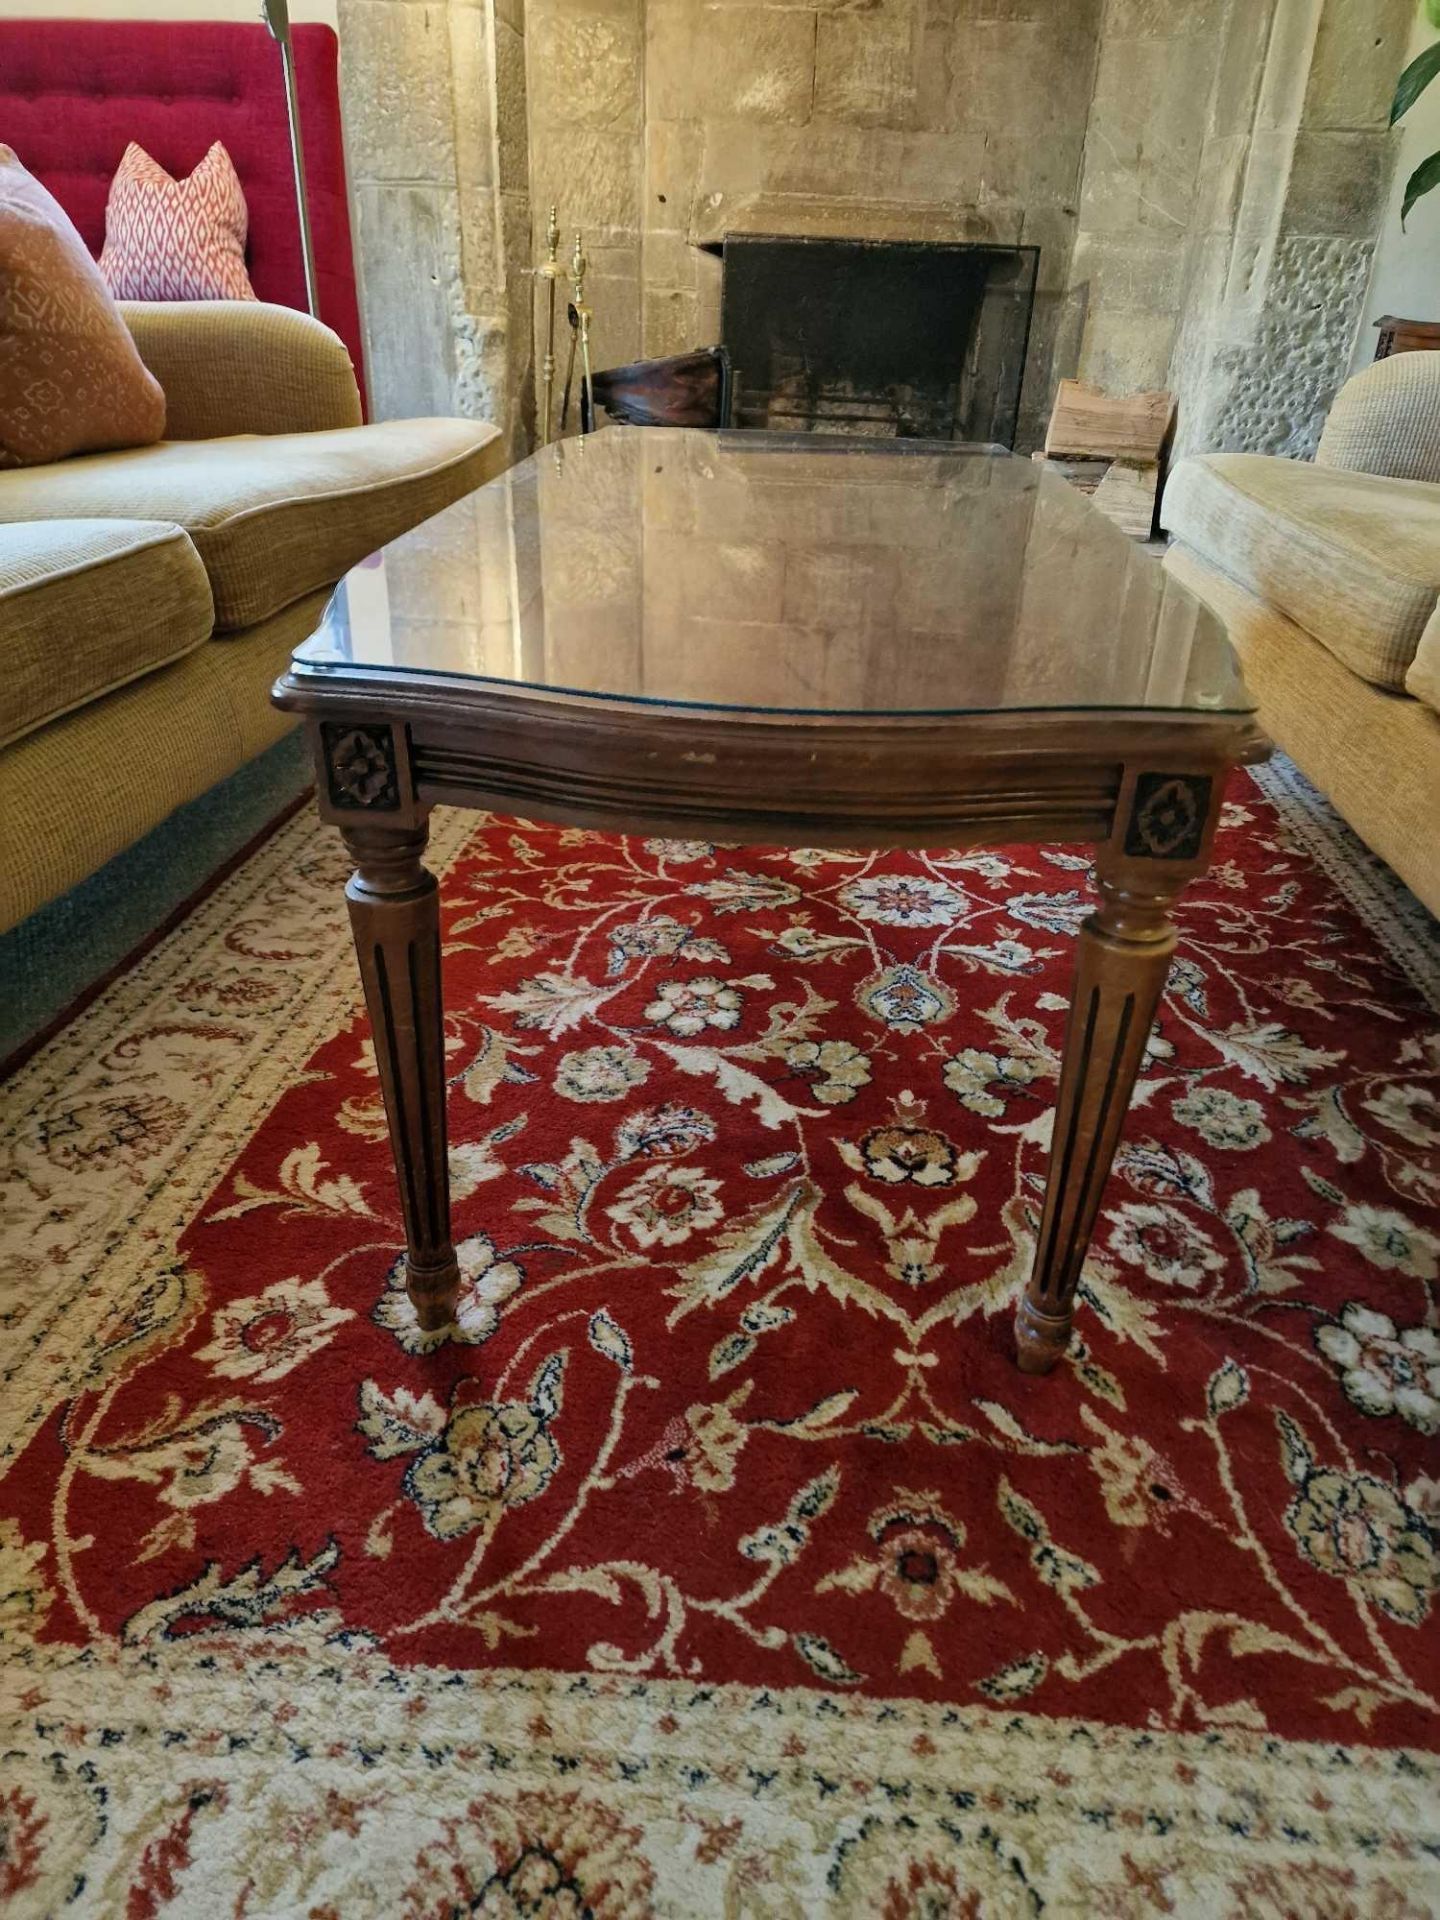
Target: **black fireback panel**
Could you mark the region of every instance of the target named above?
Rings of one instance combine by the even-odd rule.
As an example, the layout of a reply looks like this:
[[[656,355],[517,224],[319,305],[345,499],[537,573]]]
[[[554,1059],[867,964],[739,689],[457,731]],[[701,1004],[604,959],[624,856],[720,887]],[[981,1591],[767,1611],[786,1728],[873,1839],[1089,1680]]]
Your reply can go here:
[[[1013,446],[1038,264],[1036,248],[734,235],[724,241],[723,338],[734,369],[734,423],[739,427],[985,441]]]

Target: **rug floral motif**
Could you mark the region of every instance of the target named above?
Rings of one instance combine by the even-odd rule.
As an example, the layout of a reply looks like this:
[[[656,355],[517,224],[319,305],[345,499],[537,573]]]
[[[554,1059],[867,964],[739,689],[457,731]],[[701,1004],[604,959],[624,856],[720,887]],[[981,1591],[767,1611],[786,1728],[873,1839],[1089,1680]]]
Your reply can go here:
[[[456,1326],[423,1334],[405,1295],[379,1085],[338,910],[344,864],[329,834],[298,820],[15,1082],[5,1222],[10,1247],[0,1608],[15,1712],[0,1767],[0,1891],[20,1912],[642,1914],[1334,1913],[1412,1920],[1440,1904],[1434,1750],[1440,1742],[1440,1026],[1418,983],[1286,827],[1294,805],[1238,778],[1210,872],[1181,905],[1182,940],[1083,1281],[1071,1353],[1045,1381],[1015,1370],[1010,1320],[1034,1249],[1076,933],[1089,905],[1088,858],[1068,847],[882,856],[727,847],[440,816],[454,1219],[464,1281]]]

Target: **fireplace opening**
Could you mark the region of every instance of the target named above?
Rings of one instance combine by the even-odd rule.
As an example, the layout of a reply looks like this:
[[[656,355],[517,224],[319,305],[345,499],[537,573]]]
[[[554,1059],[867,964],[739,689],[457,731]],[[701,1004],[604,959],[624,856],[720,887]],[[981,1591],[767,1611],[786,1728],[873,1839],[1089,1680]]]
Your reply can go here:
[[[733,422],[738,427],[989,442],[1014,446],[1038,268],[1038,247],[744,235],[727,235],[723,243],[722,335],[733,370]]]

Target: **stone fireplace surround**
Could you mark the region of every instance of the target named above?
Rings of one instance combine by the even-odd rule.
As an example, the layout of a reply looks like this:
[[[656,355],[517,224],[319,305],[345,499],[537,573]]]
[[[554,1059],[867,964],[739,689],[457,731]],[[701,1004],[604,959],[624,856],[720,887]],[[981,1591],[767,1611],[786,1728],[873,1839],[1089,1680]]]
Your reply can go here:
[[[709,344],[720,338],[720,265],[709,250],[731,232],[1038,246],[1039,280],[1017,445],[1038,442],[1057,378],[1070,373],[1119,390],[1169,384],[1180,394],[1179,445],[1307,453],[1345,369],[1360,317],[1393,158],[1386,111],[1413,22],[1413,0],[692,0],[338,0],[343,92],[374,406],[378,417],[447,410],[497,419],[520,452],[534,426],[529,277],[551,200],[586,235],[597,366]]]

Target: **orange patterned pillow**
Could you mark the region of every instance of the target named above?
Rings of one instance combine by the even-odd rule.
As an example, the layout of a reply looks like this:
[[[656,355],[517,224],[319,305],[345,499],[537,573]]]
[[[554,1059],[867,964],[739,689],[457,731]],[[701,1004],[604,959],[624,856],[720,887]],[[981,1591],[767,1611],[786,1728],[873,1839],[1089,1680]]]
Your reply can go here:
[[[163,390],[144,365],[110,293],[78,232],[53,196],[22,166],[12,149],[0,143],[0,469],[46,463],[74,453],[150,444],[162,438],[166,418]]]

